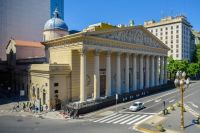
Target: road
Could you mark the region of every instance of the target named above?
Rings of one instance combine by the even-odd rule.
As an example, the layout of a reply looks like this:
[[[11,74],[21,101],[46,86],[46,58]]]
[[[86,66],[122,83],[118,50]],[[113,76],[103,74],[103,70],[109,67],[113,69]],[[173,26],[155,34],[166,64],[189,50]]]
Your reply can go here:
[[[145,121],[163,109],[163,100],[166,104],[166,107],[179,101],[180,97],[180,93],[178,89],[174,89],[159,93],[149,96],[138,99],[128,103],[123,103],[117,106],[117,114],[115,111],[115,106],[106,109],[96,113],[94,113],[88,117],[83,118],[85,119],[73,120],[53,120],[36,118],[30,117],[8,116],[0,116],[0,133],[28,133],[26,132],[33,133],[64,133],[103,133],[101,132],[108,133],[139,133],[132,129],[133,125],[141,123]],[[185,103],[194,113],[199,113],[200,103],[200,81],[193,81],[191,85],[185,92],[184,97]],[[134,101],[139,101],[144,102],[145,108],[135,113],[128,110],[128,108]],[[101,114],[104,113],[104,115]]]
[[[117,111],[118,113],[115,112],[116,108],[114,107],[109,109],[109,111],[113,111],[114,112],[108,115],[109,116],[97,117],[95,119],[95,115],[94,117],[91,121],[99,123],[115,124],[122,125],[122,124],[127,125],[133,125],[141,123],[152,117],[153,115],[158,113],[164,109],[163,101],[165,101],[165,107],[167,107],[176,103],[180,101],[180,90],[175,88],[171,90],[152,95],[142,98],[133,101],[128,103],[124,103],[120,105],[117,106]],[[184,102],[187,107],[187,109],[189,108],[191,113],[192,112],[197,115],[200,111],[199,109],[200,107],[200,81],[192,81],[188,89],[185,90],[184,95]],[[129,106],[133,104],[133,102],[137,102],[135,101],[139,101],[144,103],[145,108],[141,110],[136,112],[132,112],[128,110]]]

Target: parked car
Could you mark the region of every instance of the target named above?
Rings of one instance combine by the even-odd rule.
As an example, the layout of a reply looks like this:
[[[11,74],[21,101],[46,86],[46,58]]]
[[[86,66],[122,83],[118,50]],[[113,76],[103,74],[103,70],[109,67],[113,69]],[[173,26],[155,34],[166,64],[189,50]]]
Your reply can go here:
[[[134,102],[136,103],[132,103],[134,104],[130,106],[129,109],[130,111],[134,111],[134,112],[144,108],[144,104],[141,102]]]

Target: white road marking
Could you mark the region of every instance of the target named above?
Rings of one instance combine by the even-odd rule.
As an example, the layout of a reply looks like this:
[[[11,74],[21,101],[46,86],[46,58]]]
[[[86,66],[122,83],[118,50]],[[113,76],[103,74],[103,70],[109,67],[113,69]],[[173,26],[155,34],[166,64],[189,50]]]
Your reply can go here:
[[[94,122],[98,122],[105,119],[113,116],[116,115],[115,112],[114,114],[106,116],[100,119],[95,120]]]
[[[102,121],[99,122],[102,123],[106,121],[110,120],[117,117],[121,116],[123,114],[118,114],[118,115],[111,117],[109,117],[109,118]]]
[[[161,101],[161,99],[156,99],[155,101],[156,103]]]
[[[111,123],[122,118],[127,116],[128,115],[130,114],[125,114],[127,115],[123,115],[119,117],[106,122],[107,123]]]
[[[173,99],[168,102],[171,103],[175,101],[175,99]]]
[[[198,108],[198,105],[197,105],[193,103],[192,102],[192,106],[196,108]]]
[[[135,116],[133,115],[135,114],[131,115],[130,115],[119,120],[114,122],[114,124],[115,124],[127,119],[127,118]]]
[[[143,118],[147,116],[148,115],[144,115],[140,117],[126,124],[128,124],[128,125],[132,124],[137,121],[138,121]]]
[[[132,120],[141,116],[142,115],[137,115],[127,120],[120,123],[120,124],[124,124]]]
[[[151,115],[147,117],[139,122],[135,123],[135,125],[137,125],[151,118],[152,117],[154,116]]]

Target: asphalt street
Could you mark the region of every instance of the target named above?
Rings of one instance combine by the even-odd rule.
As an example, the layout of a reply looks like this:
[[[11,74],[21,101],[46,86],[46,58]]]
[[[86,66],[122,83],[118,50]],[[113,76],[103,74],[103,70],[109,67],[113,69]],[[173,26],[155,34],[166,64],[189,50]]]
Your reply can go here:
[[[179,101],[180,101],[180,90],[176,88],[171,90],[163,92],[153,95],[138,99],[137,99],[132,102],[130,102],[119,107],[118,110],[122,112],[130,112],[128,109],[128,107],[134,103],[134,102],[139,101],[144,103],[145,108],[137,112],[138,113],[153,113],[151,114],[157,113],[163,110],[164,108],[163,100],[164,102],[165,100],[165,107],[167,107]],[[184,102],[194,110],[200,113],[200,81],[192,81],[188,89],[185,90],[184,95]]]
[[[126,126],[122,126],[118,125],[119,126],[107,124],[102,124],[90,122],[88,122],[84,120],[71,120],[67,121],[63,120],[56,120],[42,119],[30,117],[23,117],[5,116],[1,116],[0,119],[0,133],[103,133],[130,133],[139,133],[137,132],[136,132]]]
[[[166,107],[179,101],[180,99],[180,93],[179,89],[171,89],[173,90],[166,91],[145,97],[126,103],[119,104],[117,108],[117,114],[115,111],[115,106],[109,108],[102,112],[108,111],[113,112],[107,116],[98,117],[92,116],[88,119],[70,120],[53,120],[37,118],[30,117],[8,116],[0,116],[0,133],[36,133],[34,132],[41,133],[98,133],[103,133],[101,132],[110,133],[138,133],[132,129],[133,125],[140,123],[146,120],[157,113],[164,109],[163,102],[164,100],[166,104]],[[188,89],[184,92],[184,101],[187,106],[197,113],[199,113],[200,103],[200,81],[193,81]],[[129,112],[128,107],[136,101],[140,101],[144,103],[145,108],[137,112]]]

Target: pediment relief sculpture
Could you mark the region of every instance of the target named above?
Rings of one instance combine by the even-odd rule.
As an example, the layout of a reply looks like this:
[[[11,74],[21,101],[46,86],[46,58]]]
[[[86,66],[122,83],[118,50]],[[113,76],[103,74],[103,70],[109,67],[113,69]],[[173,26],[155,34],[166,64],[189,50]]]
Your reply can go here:
[[[158,48],[158,47],[162,48],[157,41],[158,40],[156,40],[149,35],[144,32],[144,31],[137,29],[127,29],[127,30],[111,32],[111,33],[98,34],[94,35],[94,36],[108,39],[120,41],[130,43],[136,44],[149,46]]]

